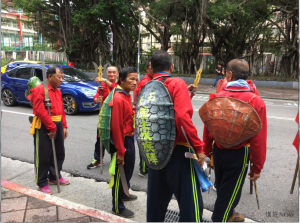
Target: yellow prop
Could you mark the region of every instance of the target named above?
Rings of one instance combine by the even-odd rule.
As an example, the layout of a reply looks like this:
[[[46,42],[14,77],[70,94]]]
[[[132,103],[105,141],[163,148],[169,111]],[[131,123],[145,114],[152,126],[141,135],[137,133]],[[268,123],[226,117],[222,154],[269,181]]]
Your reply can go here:
[[[98,71],[99,81],[102,81],[103,71],[103,69],[101,65],[98,67],[99,73]]]
[[[194,82],[194,86],[197,87],[199,82],[200,82],[202,72],[203,66],[203,61],[200,66],[200,68],[197,73],[196,78]]]

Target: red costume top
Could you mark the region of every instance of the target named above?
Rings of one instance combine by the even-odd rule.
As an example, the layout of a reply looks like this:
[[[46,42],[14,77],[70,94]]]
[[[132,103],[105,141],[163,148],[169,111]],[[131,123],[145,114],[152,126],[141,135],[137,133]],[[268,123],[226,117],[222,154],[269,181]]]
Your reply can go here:
[[[103,102],[104,102],[106,98],[113,89],[113,88],[117,87],[117,81],[116,79],[116,83],[112,83],[111,86],[112,87],[107,87],[107,85],[103,82],[101,82],[101,86],[103,87],[102,94],[103,98]],[[96,94],[93,99],[95,103],[95,99],[99,97],[100,93],[99,87]]]
[[[250,104],[257,112],[261,120],[262,128],[258,134],[251,138],[247,140],[241,144],[229,149],[238,149],[247,144],[250,143],[251,147],[250,154],[252,158],[253,166],[253,173],[259,174],[263,168],[266,157],[267,135],[267,124],[266,107],[264,101],[258,96],[252,99],[251,99],[255,94],[246,87],[241,87],[233,86],[229,87],[215,95],[216,97],[221,96],[230,97],[235,98],[247,102],[251,101]],[[210,156],[209,154],[212,150],[213,137],[204,125],[203,138],[205,144],[204,148],[204,152],[206,156]],[[222,149],[226,149],[216,142],[217,147]]]
[[[28,96],[28,99],[33,102],[33,114],[39,117],[45,126],[50,132],[54,132],[57,130],[56,127],[55,123],[54,123],[49,115],[48,110],[45,106],[44,100],[45,100],[44,88],[44,84],[41,84],[35,88],[32,94]],[[63,128],[66,128],[67,126],[66,118],[64,109],[62,96],[61,92],[58,88],[54,89],[48,84],[48,88],[49,96],[50,99],[52,104],[50,108],[51,117],[52,116],[56,116],[60,115],[62,116],[62,120]]]
[[[111,132],[113,141],[115,146],[117,150],[117,156],[124,156],[125,154],[124,140],[124,136],[133,136],[134,134],[134,126],[133,128],[134,121],[133,116],[134,118],[134,113],[131,102],[131,95],[125,91],[120,88],[119,89],[119,85],[115,92],[113,99],[109,104],[112,108],[111,115]]]
[[[134,91],[134,93],[137,97],[138,96],[141,90],[145,85],[147,83],[153,79],[153,77],[152,77],[146,73],[145,77],[140,81],[138,85]]]
[[[293,144],[296,148],[298,156],[299,154],[299,131],[298,131],[293,143]],[[297,116],[295,120],[299,125],[299,113],[298,111]]]
[[[176,134],[175,145],[180,142],[186,142],[186,139],[181,130],[182,125],[190,142],[196,153],[200,153],[203,152],[203,148],[204,144],[199,138],[197,134],[197,130],[192,121],[192,116],[194,111],[192,105],[187,87],[185,81],[180,78],[169,78],[165,80],[164,84],[168,90],[170,94],[172,100],[174,104],[175,115],[176,129]],[[161,80],[165,77],[169,76],[165,73],[156,73],[153,78],[160,77],[155,80]]]

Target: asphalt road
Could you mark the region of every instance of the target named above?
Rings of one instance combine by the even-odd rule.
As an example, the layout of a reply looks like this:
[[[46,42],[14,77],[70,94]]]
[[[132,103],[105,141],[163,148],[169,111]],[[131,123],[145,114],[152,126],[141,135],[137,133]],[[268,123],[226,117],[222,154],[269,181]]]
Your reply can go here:
[[[258,210],[255,195],[249,193],[250,184],[248,179],[245,180],[242,197],[236,210],[252,220],[271,222],[299,222],[299,212],[298,179],[296,182],[296,187],[293,195],[289,194],[294,174],[297,156],[296,150],[292,144],[297,131],[297,126],[295,119],[298,109],[298,102],[294,101],[264,100],[267,106],[268,126],[267,155],[267,159],[260,178],[257,182],[260,210]],[[63,170],[77,176],[82,176],[108,182],[110,178],[108,171],[111,156],[106,153],[104,159],[104,175],[100,175],[100,168],[89,170],[85,167],[92,161],[98,120],[98,112],[84,113],[74,116],[67,116],[69,138],[65,141],[66,157],[64,164]],[[2,117],[1,140],[1,152],[2,156],[33,163],[33,138],[29,133],[29,124],[28,118],[32,113],[32,108],[28,105],[19,105],[15,107],[5,107],[1,101],[1,106],[3,113]],[[198,131],[198,134],[202,140],[203,124],[198,115],[198,110],[208,99],[208,95],[197,95],[192,101],[194,108],[194,112],[193,121]],[[139,166],[139,161],[138,150],[136,146],[136,161],[134,173],[131,182],[131,186],[132,190],[147,191],[147,180],[138,176]],[[209,194],[203,193],[204,207],[212,211],[216,197],[216,193],[212,189]],[[214,181],[213,172],[212,173],[212,183]]]

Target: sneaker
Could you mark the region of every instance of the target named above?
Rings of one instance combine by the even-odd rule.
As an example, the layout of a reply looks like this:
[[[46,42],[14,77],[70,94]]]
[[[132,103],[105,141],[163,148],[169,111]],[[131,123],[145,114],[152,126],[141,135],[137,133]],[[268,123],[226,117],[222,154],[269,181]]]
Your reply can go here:
[[[52,193],[51,189],[50,189],[49,185],[45,185],[47,186],[41,187],[40,186],[38,190],[44,193],[51,195]]]
[[[93,162],[87,166],[87,169],[93,169],[100,166],[100,161],[99,161],[95,159],[93,159]],[[102,159],[102,164],[104,164],[104,162]]]
[[[233,210],[233,214],[232,215],[228,220],[228,222],[244,222],[245,218],[244,220],[244,216],[238,213]]]
[[[139,172],[138,175],[146,179],[148,179],[148,173],[145,173]]]
[[[117,213],[113,211],[112,212],[113,214],[126,218],[133,218],[134,216],[134,212],[133,212],[130,210],[126,208],[125,209],[122,213]]]
[[[61,177],[59,180],[60,185],[66,185],[70,184],[70,181]],[[57,184],[56,180],[52,181],[54,180],[50,180],[48,181],[50,185],[56,185]]]
[[[120,199],[123,201],[130,201],[137,200],[137,196],[135,195],[130,194],[129,196],[125,196],[127,197]]]

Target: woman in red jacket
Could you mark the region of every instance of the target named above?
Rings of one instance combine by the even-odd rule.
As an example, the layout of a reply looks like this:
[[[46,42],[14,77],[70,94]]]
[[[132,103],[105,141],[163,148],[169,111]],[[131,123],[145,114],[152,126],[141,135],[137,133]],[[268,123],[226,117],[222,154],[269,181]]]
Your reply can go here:
[[[123,201],[129,201],[136,200],[137,196],[133,195],[127,196],[124,193],[121,181],[120,180],[119,165],[123,165],[128,187],[130,186],[129,182],[132,176],[134,168],[135,158],[134,135],[134,113],[131,101],[130,91],[134,91],[137,85],[138,79],[138,75],[136,69],[132,67],[126,67],[121,70],[119,74],[118,86],[116,89],[113,99],[109,104],[112,108],[111,115],[111,134],[112,142],[110,150],[112,160],[116,155],[116,163],[115,170],[114,185],[112,188],[112,203],[113,205],[112,210],[114,214],[127,218],[134,217],[134,213],[130,210],[125,208]]]

